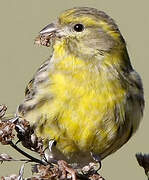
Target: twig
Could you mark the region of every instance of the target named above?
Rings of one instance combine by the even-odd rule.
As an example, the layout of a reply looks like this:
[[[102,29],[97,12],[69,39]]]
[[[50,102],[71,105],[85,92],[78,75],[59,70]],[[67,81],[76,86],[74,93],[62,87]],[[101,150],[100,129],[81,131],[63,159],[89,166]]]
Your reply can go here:
[[[81,179],[82,180],[88,180],[90,179],[86,176],[82,174],[76,174],[77,178]]]
[[[12,147],[20,153],[31,160],[31,162],[35,162],[43,165],[46,165],[46,163],[41,160],[37,159],[38,158],[33,157],[27,153],[23,151],[18,147],[11,141],[9,143],[11,147]]]

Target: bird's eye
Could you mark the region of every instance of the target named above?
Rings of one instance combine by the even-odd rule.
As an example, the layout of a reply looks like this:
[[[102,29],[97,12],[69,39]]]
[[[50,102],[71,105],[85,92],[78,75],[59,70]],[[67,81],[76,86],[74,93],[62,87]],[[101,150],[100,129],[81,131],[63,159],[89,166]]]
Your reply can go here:
[[[82,32],[84,30],[84,26],[81,24],[78,24],[74,25],[74,30],[77,32]]]

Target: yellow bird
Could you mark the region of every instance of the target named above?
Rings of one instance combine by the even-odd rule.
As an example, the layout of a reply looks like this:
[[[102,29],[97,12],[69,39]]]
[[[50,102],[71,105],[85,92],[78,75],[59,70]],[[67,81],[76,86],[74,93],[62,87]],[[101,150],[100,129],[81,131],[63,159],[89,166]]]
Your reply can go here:
[[[17,114],[29,121],[34,128],[37,135],[48,141],[54,140],[56,143],[51,149],[51,159],[63,159],[70,163],[76,164],[82,166],[90,162],[99,158],[103,159],[107,156],[116,151],[124,144],[128,141],[138,128],[143,114],[144,104],[144,99],[142,83],[139,74],[132,68],[126,47],[126,43],[113,19],[103,12],[93,8],[83,7],[78,7],[64,11],[57,20],[45,27],[40,33],[40,37],[45,37],[50,39],[50,47],[52,47],[52,54],[50,58],[42,64],[27,87],[24,102],[18,107]]]

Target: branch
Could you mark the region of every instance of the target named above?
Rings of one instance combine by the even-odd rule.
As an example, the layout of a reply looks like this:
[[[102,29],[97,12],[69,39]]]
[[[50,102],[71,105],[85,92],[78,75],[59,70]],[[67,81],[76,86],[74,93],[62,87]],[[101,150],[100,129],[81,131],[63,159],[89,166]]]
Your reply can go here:
[[[10,156],[4,153],[0,155],[0,160],[1,162],[8,161],[23,161],[26,163],[34,162],[33,169],[32,168],[33,177],[28,178],[28,180],[33,180],[50,179],[54,180],[63,179],[67,179],[78,180],[76,179],[85,180],[104,180],[94,169],[93,162],[88,165],[87,171],[81,170],[85,174],[80,174],[72,167],[62,160],[55,160],[51,162],[47,162],[49,158],[47,154],[45,156],[45,150],[43,144],[44,139],[38,138],[35,133],[33,129],[30,125],[28,121],[19,117],[7,118],[4,117],[7,108],[5,105],[1,105],[0,108],[0,141],[2,145],[9,145],[24,156],[28,158],[27,160],[23,159],[17,160]],[[18,144],[13,142],[14,138],[18,138],[17,142],[21,142],[24,147],[39,154],[42,160],[36,158],[27,153],[17,146],[17,145]],[[2,180],[11,179],[18,179],[23,180],[24,164],[23,164],[20,169],[19,173],[18,174],[20,175],[11,175],[8,177],[2,177]],[[50,151],[52,144],[53,146],[54,140],[53,143],[49,145],[46,149],[48,148]]]
[[[26,157],[30,159],[30,162],[33,162],[38,163],[43,165],[47,165],[47,163],[43,162],[43,161],[36,158],[30,155],[22,150],[18,147],[11,141],[10,140],[9,145],[15,149],[17,151]]]

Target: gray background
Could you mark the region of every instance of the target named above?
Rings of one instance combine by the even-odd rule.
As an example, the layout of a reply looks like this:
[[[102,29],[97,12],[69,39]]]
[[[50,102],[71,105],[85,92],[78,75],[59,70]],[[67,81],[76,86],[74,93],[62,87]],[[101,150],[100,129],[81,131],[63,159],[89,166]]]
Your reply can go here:
[[[144,114],[144,117],[139,130],[129,142],[117,152],[107,158],[103,162],[103,166],[101,173],[106,179],[113,180],[135,179],[136,180],[145,179],[143,169],[138,166],[135,157],[135,153],[140,151],[149,153],[148,136],[148,128],[149,124],[148,117],[149,116],[148,107],[149,87],[148,80],[149,50],[148,46],[149,42],[149,24],[148,20],[149,16],[148,10],[149,4],[149,0],[143,0],[139,1],[133,0],[85,0],[72,0],[74,1],[66,0],[0,0],[0,104],[5,103],[9,109],[9,113],[14,113],[17,106],[22,100],[24,95],[24,89],[27,83],[31,78],[33,74],[39,66],[49,55],[49,49],[44,47],[35,46],[33,42],[39,31],[59,15],[63,10],[77,6],[84,6],[95,7],[106,12],[115,19],[118,24],[123,35],[126,40],[132,64],[139,73],[143,79],[146,103],[146,110]],[[21,163],[5,163],[0,166],[0,175],[7,175],[18,172]],[[17,158],[22,157],[9,147],[0,145],[0,153],[5,152]],[[28,166],[27,164],[25,171],[25,175],[29,177]]]

